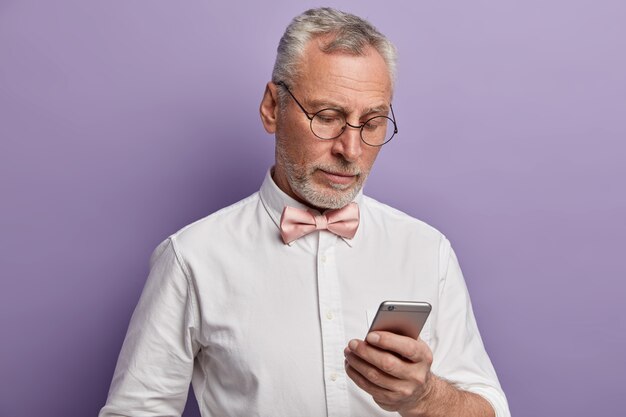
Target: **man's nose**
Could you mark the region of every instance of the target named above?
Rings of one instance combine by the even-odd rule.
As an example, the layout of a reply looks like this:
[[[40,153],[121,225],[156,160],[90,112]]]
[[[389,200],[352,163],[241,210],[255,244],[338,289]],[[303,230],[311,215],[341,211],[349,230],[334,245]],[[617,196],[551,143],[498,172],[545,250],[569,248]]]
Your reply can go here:
[[[336,154],[341,154],[347,161],[352,162],[357,161],[362,152],[362,147],[363,143],[361,139],[361,130],[359,126],[356,127],[348,123],[341,135],[335,139],[333,150]]]

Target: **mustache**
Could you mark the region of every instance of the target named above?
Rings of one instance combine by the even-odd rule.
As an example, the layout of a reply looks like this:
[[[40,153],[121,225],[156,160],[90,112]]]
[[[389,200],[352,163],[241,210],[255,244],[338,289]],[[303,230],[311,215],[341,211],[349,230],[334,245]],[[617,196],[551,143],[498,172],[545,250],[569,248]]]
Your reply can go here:
[[[320,170],[335,174],[347,176],[357,176],[361,175],[361,171],[358,167],[353,164],[349,162],[341,161],[340,166],[323,164],[319,164],[313,167],[312,166],[312,170]]]

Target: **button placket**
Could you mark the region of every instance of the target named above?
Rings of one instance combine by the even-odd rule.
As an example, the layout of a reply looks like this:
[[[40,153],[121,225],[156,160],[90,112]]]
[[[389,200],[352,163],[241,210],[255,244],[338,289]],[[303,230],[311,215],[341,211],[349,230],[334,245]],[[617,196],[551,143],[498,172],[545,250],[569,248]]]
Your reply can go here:
[[[327,411],[329,417],[337,417],[349,415],[349,404],[347,382],[344,370],[344,362],[343,351],[345,343],[344,326],[342,313],[340,287],[337,266],[334,260],[335,250],[335,245],[339,242],[339,238],[329,232],[319,232],[317,265],[318,277],[319,310],[322,338],[322,344]]]

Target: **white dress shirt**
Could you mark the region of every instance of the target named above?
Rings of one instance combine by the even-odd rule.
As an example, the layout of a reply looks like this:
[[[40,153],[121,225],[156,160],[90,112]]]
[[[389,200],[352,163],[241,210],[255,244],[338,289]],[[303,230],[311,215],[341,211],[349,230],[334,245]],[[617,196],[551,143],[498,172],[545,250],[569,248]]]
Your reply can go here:
[[[310,417],[385,416],[398,414],[384,411],[345,375],[343,350],[351,338],[365,338],[371,318],[382,300],[412,300],[429,302],[433,308],[421,336],[433,351],[432,372],[457,384],[460,388],[479,394],[492,404],[498,417],[510,417],[508,405],[479,334],[462,274],[448,240],[438,231],[420,221],[361,194],[354,200],[359,204],[361,221],[355,237],[349,241],[326,231],[317,231],[285,246],[280,237],[278,227],[283,206],[307,208],[280,191],[268,173],[259,192],[181,229],[158,246],[151,258],[151,270],[124,341],[106,403],[99,416],[179,416],[184,407],[191,380],[202,416],[301,416]]]

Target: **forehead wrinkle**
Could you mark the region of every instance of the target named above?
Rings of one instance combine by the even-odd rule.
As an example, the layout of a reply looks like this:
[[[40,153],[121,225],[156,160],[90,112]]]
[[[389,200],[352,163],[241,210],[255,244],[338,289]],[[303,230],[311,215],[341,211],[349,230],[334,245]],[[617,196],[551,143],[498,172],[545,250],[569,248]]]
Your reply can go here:
[[[353,103],[358,96],[365,96],[372,104],[367,107],[360,108],[364,114],[383,111],[389,111],[388,100],[391,100],[388,96],[388,91],[385,87],[381,88],[380,84],[375,81],[365,80],[361,80],[351,77],[343,75],[333,77],[338,80],[333,83],[340,87],[333,95],[337,96],[336,100],[326,98],[324,99],[312,100],[312,102],[318,101],[322,104],[330,103],[343,110],[347,110],[346,103]],[[346,104],[339,104],[345,102]]]
[[[368,79],[359,79],[354,77],[350,77],[346,75],[334,75],[330,74],[331,76],[328,82],[340,86],[340,90],[346,90],[358,94],[368,94],[386,96],[391,90],[385,82],[382,86],[379,81]],[[345,93],[339,93],[345,96],[350,95]]]

